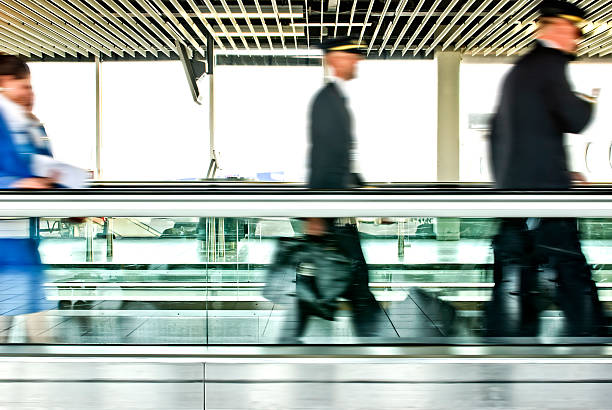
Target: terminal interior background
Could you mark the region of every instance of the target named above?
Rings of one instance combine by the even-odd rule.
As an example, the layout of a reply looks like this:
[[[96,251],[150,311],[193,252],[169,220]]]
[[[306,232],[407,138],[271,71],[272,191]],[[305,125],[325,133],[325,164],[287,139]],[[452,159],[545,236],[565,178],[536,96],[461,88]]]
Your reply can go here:
[[[109,62],[101,63],[102,133],[102,180],[195,180],[206,175],[208,144],[208,107],[194,104],[179,61],[136,62]],[[307,151],[307,120],[308,106],[314,91],[324,83],[323,67],[299,66],[233,66],[217,65],[215,75],[215,125],[216,147],[221,168],[218,176],[256,180],[273,180],[283,182],[301,182],[305,180]],[[360,169],[367,181],[386,182],[436,182],[436,155],[437,65],[434,59],[420,60],[366,60],[359,65],[358,79],[347,84],[354,120]],[[43,120],[51,138],[55,155],[60,159],[88,169],[95,169],[95,63],[54,62],[50,63],[32,63],[32,78],[37,98],[35,113]],[[512,61],[482,63],[467,56],[460,68],[460,182],[490,182],[485,129],[481,115],[493,114],[502,80]],[[610,163],[610,117],[597,114],[588,129],[579,136],[569,136],[568,141],[572,170],[585,173],[590,182],[610,182],[612,175]],[[591,61],[571,63],[569,75],[576,90],[588,93],[594,88],[602,89],[597,113],[604,113],[612,104],[612,83],[608,74],[612,63]],[[202,78],[200,89],[206,102],[208,87],[207,78]]]
[[[41,395],[65,408],[96,408],[92,398],[103,404],[131,403],[137,408],[200,408],[192,403],[204,402],[215,408],[331,408],[343,405],[352,408],[407,408],[402,394],[413,389],[415,408],[491,408],[501,402],[511,408],[526,397],[538,397],[538,384],[520,384],[523,379],[555,380],[555,365],[589,380],[606,380],[609,368],[556,362],[538,373],[500,367],[491,373],[480,364],[453,363],[446,367],[381,362],[375,365],[326,363],[319,366],[299,357],[321,355],[327,345],[354,346],[451,346],[452,355],[494,356],[494,350],[468,350],[492,342],[483,339],[483,313],[493,285],[491,240],[497,229],[496,218],[439,218],[434,215],[392,218],[385,225],[373,214],[358,221],[373,292],[387,315],[379,334],[370,341],[354,336],[349,305],[342,305],[335,322],[313,318],[302,342],[314,348],[280,353],[298,357],[295,362],[267,362],[264,367],[237,367],[213,363],[203,372],[218,383],[202,391],[193,381],[203,382],[200,371],[170,363],[137,363],[120,370],[98,358],[87,368],[70,363],[78,376],[92,385],[106,381],[100,392],[71,404],[57,396],[57,386],[44,385]],[[117,357],[145,356],[149,350],[128,350],[128,346],[278,346],[287,309],[265,300],[262,290],[278,237],[302,235],[304,223],[298,218],[262,217],[255,212],[248,217],[142,216],[135,208],[133,216],[111,218],[101,214],[83,224],[72,224],[51,215],[40,215],[40,252],[47,269],[47,298],[58,304],[29,327],[21,317],[0,333],[10,346],[119,346]],[[215,149],[220,167],[214,180],[205,180],[209,163],[208,76],[198,80],[204,105],[193,102],[181,62],[108,58],[100,62],[100,169],[92,188],[120,186],[163,190],[171,181],[175,189],[241,182],[256,190],[257,186],[300,188],[307,170],[307,113],[311,98],[325,80],[321,64],[227,65],[218,59],[214,75]],[[354,122],[359,166],[365,180],[376,186],[437,187],[437,157],[438,63],[434,53],[413,58],[368,58],[360,63],[358,78],[347,85]],[[80,62],[58,58],[29,62],[36,99],[35,113],[46,127],[56,158],[91,171],[96,168],[96,65],[90,58]],[[517,55],[482,58],[465,54],[459,73],[459,178],[450,186],[488,188],[487,117],[494,112],[500,84]],[[584,173],[593,186],[605,187],[612,182],[612,116],[612,59],[592,57],[570,64],[569,75],[576,90],[588,93],[594,88],[602,88],[595,119],[582,135],[568,135],[567,144],[572,170]],[[593,268],[601,299],[609,312],[612,299],[611,218],[580,218],[583,251]],[[502,343],[545,356],[574,345],[589,344],[605,357],[607,339],[586,342],[563,337],[563,316],[552,299],[551,277],[544,271],[541,281],[550,298],[542,314],[540,336],[531,340],[506,340]],[[25,369],[7,361],[1,367],[25,384],[62,373],[60,363]],[[478,378],[509,377],[513,387],[452,384],[466,374]],[[542,385],[560,408],[576,408],[562,385]],[[368,398],[358,388],[391,374],[398,378]],[[593,399],[593,408],[602,408],[605,387],[587,385],[584,396]],[[0,390],[15,403],[35,403],[35,398],[23,398],[8,384],[0,382]],[[457,310],[451,322],[447,310],[424,303],[423,291]],[[137,379],[143,388],[135,397],[119,380]],[[300,40],[301,58],[317,59],[320,53]],[[76,383],[66,386],[67,397],[93,391]],[[446,357],[449,352],[425,348],[420,357]],[[376,2],[376,9],[402,7],[406,2]],[[313,399],[313,391],[332,397],[333,405]],[[596,12],[610,7],[606,2],[585,2]],[[349,381],[346,390],[324,383],[329,380]],[[331,5],[325,17],[332,28],[335,9]],[[465,395],[487,398],[476,407]],[[516,2],[505,2],[500,17]],[[276,52],[294,58],[279,46]],[[125,402],[113,401],[113,392]],[[288,401],[274,402],[275,395]]]

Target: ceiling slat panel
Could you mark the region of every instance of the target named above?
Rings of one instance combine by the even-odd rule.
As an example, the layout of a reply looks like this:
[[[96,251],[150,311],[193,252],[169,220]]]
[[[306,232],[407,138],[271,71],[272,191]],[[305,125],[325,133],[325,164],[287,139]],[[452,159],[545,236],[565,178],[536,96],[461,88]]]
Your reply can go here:
[[[126,24],[122,22],[96,0],[85,0],[94,10],[116,26],[119,29],[131,38],[131,44],[139,44],[133,47],[142,49],[138,51],[144,56],[147,54],[141,50],[146,50],[157,56],[156,50],[144,39],[133,30]]]
[[[426,0],[420,0],[419,2],[411,14],[408,21],[397,38],[391,50],[391,56],[399,46],[402,39],[403,39],[409,28],[411,28],[414,21],[424,4]]]
[[[77,52],[71,48],[67,47],[55,38],[44,27],[40,27],[35,24],[29,24],[23,21],[21,21],[12,17],[8,14],[0,7],[0,18],[10,25],[21,31],[40,45],[53,52],[57,49],[63,53],[72,55],[73,57],[77,57]]]
[[[228,41],[234,50],[238,48],[232,37],[226,27],[214,6],[209,0],[203,0],[206,6],[219,26]]]
[[[436,0],[434,4],[431,7],[427,14],[424,16],[422,21],[411,36],[407,43],[402,51],[402,55],[406,54],[410,47],[417,38],[417,37],[432,16],[439,4],[440,4],[441,0]]]
[[[121,41],[125,43],[123,46],[125,52],[134,57],[136,52],[146,57],[146,51],[119,30],[114,27],[107,21],[79,0],[70,0],[73,6],[75,7],[89,19],[94,21],[99,26],[112,33],[111,37],[115,37],[121,39]]]
[[[523,52],[531,43],[539,0],[335,0],[314,2],[295,0],[0,0],[0,47],[11,52],[29,56],[34,59],[91,59],[95,56],[117,59],[157,59],[176,58],[176,40],[202,56],[210,34],[218,50],[248,55],[268,48],[271,54],[285,55],[312,47],[312,35],[321,40],[326,36],[355,35],[374,58],[391,56],[405,58],[451,49],[472,55],[506,56]],[[573,2],[585,8],[589,22],[584,27],[585,36],[579,44],[579,55],[588,58],[612,54],[612,0],[581,0]],[[403,53],[395,55],[401,44]]]
[[[123,56],[123,49],[107,39],[102,32],[99,33],[98,27],[92,27],[92,25],[88,24],[83,15],[80,15],[76,10],[72,10],[72,14],[68,13],[56,5],[47,0],[35,0],[30,6],[42,9],[54,14],[72,25],[77,30],[83,33],[88,37],[93,39],[103,46],[101,50],[105,55],[112,56],[112,52],[120,56]]]
[[[156,37],[152,36],[131,16],[124,10],[113,0],[105,0],[106,4],[107,4],[118,14],[119,14],[129,27],[142,36],[143,40],[145,38],[156,48],[153,52],[156,56],[158,50],[165,54],[167,56],[169,56],[169,52],[165,47]],[[129,1],[124,2],[129,4]]]
[[[65,58],[66,53],[47,43],[21,29],[20,26],[13,25],[0,19],[0,30],[7,35],[18,40],[23,39],[24,44],[26,44],[30,47],[37,50],[50,57],[54,57],[57,54]]]
[[[65,30],[70,32],[102,53],[108,56],[112,56],[112,51],[120,52],[120,49],[115,48],[109,43],[92,31],[85,28],[77,20],[55,8],[55,12],[53,12],[41,5],[41,1],[30,1],[24,2],[27,7],[52,22],[58,25],[63,26]]]
[[[373,47],[380,29],[386,16],[387,10],[388,10],[391,3],[391,0],[386,0],[382,13],[377,24],[374,32],[370,40],[369,45],[367,51],[368,55],[371,51]]]

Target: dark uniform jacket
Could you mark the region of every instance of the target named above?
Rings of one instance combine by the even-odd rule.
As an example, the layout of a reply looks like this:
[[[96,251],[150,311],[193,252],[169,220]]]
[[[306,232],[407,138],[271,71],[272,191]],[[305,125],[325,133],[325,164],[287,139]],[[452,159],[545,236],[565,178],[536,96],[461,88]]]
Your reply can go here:
[[[493,119],[490,141],[492,168],[497,188],[506,189],[565,189],[570,187],[571,181],[567,167],[566,153],[564,147],[564,133],[579,133],[585,128],[592,114],[592,105],[578,97],[571,91],[565,71],[571,57],[559,50],[548,48],[537,42],[535,48],[519,60],[504,80],[498,110]]]
[[[311,105],[309,131],[310,150],[308,184],[311,189],[340,189],[347,188],[357,185],[358,180],[357,176],[351,173],[350,158],[353,141],[351,116],[347,108],[345,98],[333,81],[323,87],[316,95]]]

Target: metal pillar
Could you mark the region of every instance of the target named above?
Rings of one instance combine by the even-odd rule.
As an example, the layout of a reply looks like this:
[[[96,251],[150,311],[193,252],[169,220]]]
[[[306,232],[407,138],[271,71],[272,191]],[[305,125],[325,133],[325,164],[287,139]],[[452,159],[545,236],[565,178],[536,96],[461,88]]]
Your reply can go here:
[[[98,180],[102,178],[101,155],[102,142],[101,129],[101,112],[102,108],[101,99],[101,62],[99,57],[95,57],[95,68],[96,106],[96,145],[95,152],[96,162],[96,166],[94,178]]]
[[[104,229],[106,236],[106,252],[107,260],[112,260],[113,256],[114,244],[113,239],[114,241],[113,234],[113,218],[109,217],[105,219],[104,225]]]
[[[460,72],[461,52],[437,52],[436,56],[438,75],[438,107],[437,130],[437,181],[442,182],[458,182],[460,178],[459,157],[460,146],[459,139],[460,130],[459,123],[459,110]],[[456,218],[437,218],[435,226],[436,238],[440,240],[460,240],[460,220]]]
[[[210,162],[207,174],[207,178],[214,178],[218,167],[218,162],[215,150],[215,104],[214,73],[215,64],[214,45],[214,40],[211,34],[207,32],[207,72],[209,79],[209,154]]]
[[[94,253],[93,248],[93,223],[89,218],[86,223],[86,262],[92,262],[94,258],[93,257]]]

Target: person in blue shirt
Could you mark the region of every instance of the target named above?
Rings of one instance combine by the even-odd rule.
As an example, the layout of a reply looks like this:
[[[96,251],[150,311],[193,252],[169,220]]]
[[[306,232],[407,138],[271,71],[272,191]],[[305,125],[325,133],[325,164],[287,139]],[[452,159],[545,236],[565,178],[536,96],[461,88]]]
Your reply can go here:
[[[29,69],[26,63],[18,57],[7,55],[0,55],[0,189],[46,189],[54,187],[56,183],[55,179],[35,177],[33,170],[33,159],[35,155],[53,156],[51,152],[43,127],[31,112],[34,100]],[[31,233],[32,221],[28,218],[0,218],[0,342],[5,342],[7,338],[7,330],[13,323],[13,316],[26,315],[25,325],[31,342],[39,342],[44,340],[36,337],[34,329],[41,333],[40,325],[45,319],[33,314],[54,308],[57,304],[47,300],[43,291],[44,271],[38,249],[38,243]]]

